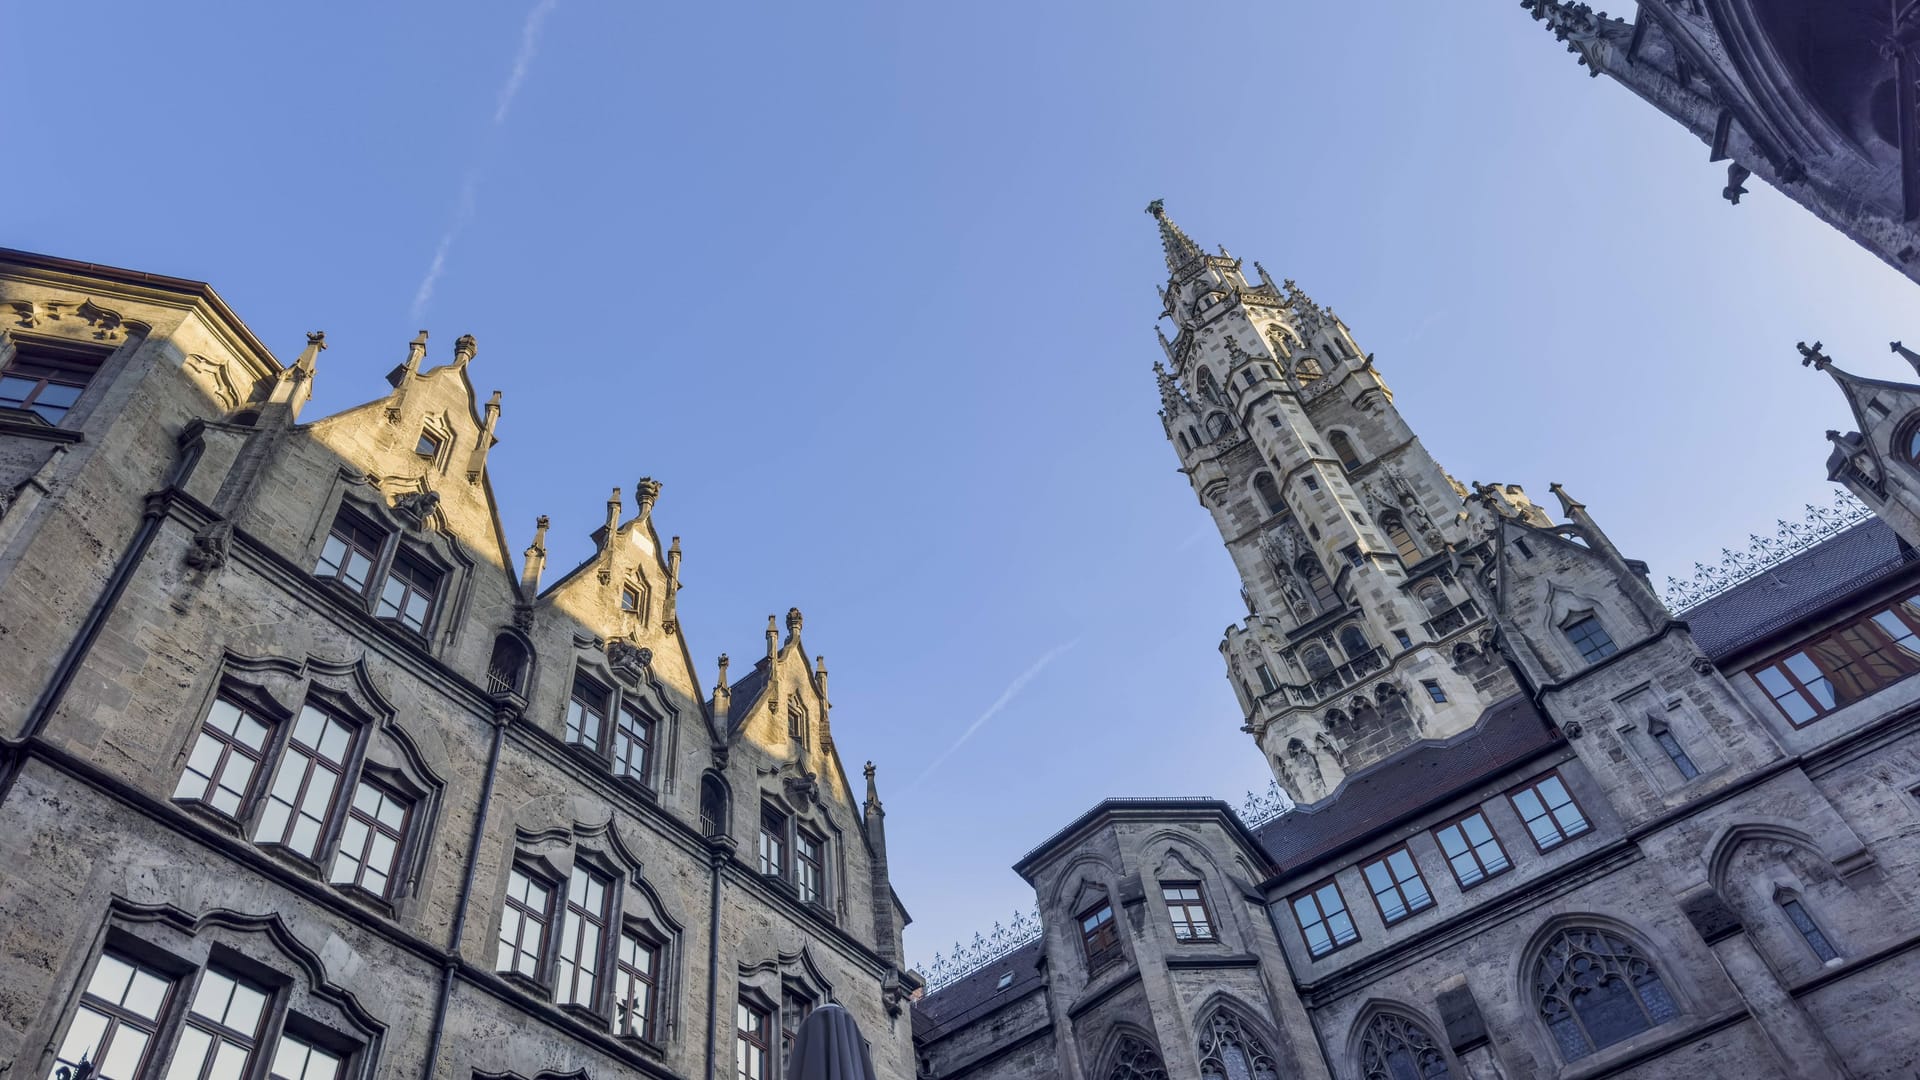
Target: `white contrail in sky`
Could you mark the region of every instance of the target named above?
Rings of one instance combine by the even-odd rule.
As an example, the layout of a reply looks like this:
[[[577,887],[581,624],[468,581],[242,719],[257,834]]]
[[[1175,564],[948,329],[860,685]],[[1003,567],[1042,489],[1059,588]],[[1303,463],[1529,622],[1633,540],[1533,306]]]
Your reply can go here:
[[[468,170],[460,188],[451,221],[441,237],[427,271],[416,292],[411,309],[412,320],[419,321],[445,268],[454,242],[475,217],[477,209],[477,191],[481,177],[481,168],[477,164]],[[540,32],[546,20],[560,0],[538,0],[523,22],[519,47],[506,80],[499,91],[492,127],[496,131],[503,125],[513,102],[522,88],[537,49]]]
[[[940,765],[972,737],[984,725],[1007,706],[1025,687],[1056,659],[1073,648],[1080,639],[1075,638],[1046,652],[1024,671],[1010,682],[998,698],[950,745],[915,779],[914,786],[918,786]]]

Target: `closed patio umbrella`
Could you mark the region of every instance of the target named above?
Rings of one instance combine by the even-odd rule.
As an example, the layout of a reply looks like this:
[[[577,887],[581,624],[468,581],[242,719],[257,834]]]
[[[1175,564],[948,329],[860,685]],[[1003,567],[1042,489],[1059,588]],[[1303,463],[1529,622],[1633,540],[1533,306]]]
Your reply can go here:
[[[848,1011],[838,1005],[828,1004],[815,1009],[801,1025],[796,1035],[787,1073],[787,1080],[878,1080],[858,1026]]]

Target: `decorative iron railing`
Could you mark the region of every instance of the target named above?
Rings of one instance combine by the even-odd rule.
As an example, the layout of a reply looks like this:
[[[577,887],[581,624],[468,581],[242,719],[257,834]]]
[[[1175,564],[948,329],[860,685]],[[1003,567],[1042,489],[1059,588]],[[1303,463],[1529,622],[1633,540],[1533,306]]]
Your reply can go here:
[[[976,933],[971,942],[958,943],[946,954],[936,953],[931,963],[920,967],[919,972],[926,981],[926,992],[932,993],[960,980],[1040,937],[1042,925],[1036,910],[1015,913],[1010,923],[996,922],[991,932],[986,934]]]
[[[1264,792],[1247,791],[1240,808],[1235,813],[1249,829],[1258,828],[1293,808],[1295,804],[1278,786],[1277,782],[1271,781]]]
[[[1722,548],[1720,562],[1711,566],[1695,562],[1692,575],[1683,581],[1669,576],[1664,592],[1667,605],[1677,615],[1765,572],[1872,517],[1872,511],[1849,492],[1839,488],[1830,506],[1808,504],[1801,522],[1778,521],[1773,537],[1750,534],[1744,551]]]

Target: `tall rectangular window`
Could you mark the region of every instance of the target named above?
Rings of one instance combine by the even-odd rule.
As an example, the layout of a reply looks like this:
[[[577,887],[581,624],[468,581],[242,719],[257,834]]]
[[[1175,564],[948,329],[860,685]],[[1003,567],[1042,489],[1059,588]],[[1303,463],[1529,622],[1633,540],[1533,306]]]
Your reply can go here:
[[[59,425],[98,371],[102,357],[96,353],[37,344],[17,346],[11,358],[0,371],[0,409],[11,409],[31,413],[50,425]]]
[[[825,846],[823,840],[803,830],[796,832],[795,847],[796,883],[800,898],[803,902],[821,904],[825,903]]]
[[[786,849],[788,824],[786,816],[769,807],[763,807],[758,843],[759,868],[763,875],[784,878],[786,873]]]
[[[269,999],[264,991],[210,968],[204,972],[166,1076],[167,1080],[238,1080],[247,1075]]]
[[[1543,852],[1586,832],[1591,828],[1559,776],[1551,773],[1509,792],[1509,798],[1526,825],[1538,849]]]
[[[1783,714],[1798,727],[1920,671],[1920,596],[1914,596],[1824,634],[1784,656],[1748,670]]]
[[[309,859],[317,852],[352,741],[352,730],[342,721],[309,705],[301,710],[255,830],[254,839],[260,843],[281,845]]]
[[[1421,685],[1433,703],[1445,703],[1449,700],[1447,695],[1436,680],[1422,680]]]
[[[1162,884],[1163,897],[1176,939],[1181,941],[1202,942],[1214,940],[1214,932],[1199,882],[1168,882]]]
[[[336,519],[322,550],[315,572],[317,576],[334,578],[356,593],[364,593],[386,540],[384,535],[348,513],[342,512]]]
[[[736,1060],[737,1080],[769,1080],[768,1061],[769,1052],[768,1023],[769,1013],[745,1001],[737,1004]]]
[[[1784,913],[1820,961],[1824,963],[1837,959],[1839,954],[1826,936],[1815,923],[1799,899],[1789,896],[1779,896],[1778,902]]]
[[[575,866],[569,880],[566,908],[559,948],[555,1000],[560,1004],[576,1004],[593,1009],[597,1001],[596,992],[608,927],[608,906],[611,890],[605,879],[584,867]]]
[[[1263,663],[1256,665],[1255,670],[1261,686],[1262,694],[1271,694],[1280,687],[1269,666]]]
[[[356,786],[330,877],[331,882],[360,888],[384,898],[389,894],[396,860],[405,835],[409,802],[380,786],[362,779]]]
[[[613,771],[616,776],[626,776],[645,784],[651,783],[651,755],[654,727],[653,719],[633,704],[623,700],[618,709],[613,748]]]
[[[782,995],[782,1006],[780,1011],[781,1041],[780,1060],[782,1077],[787,1075],[799,1028],[813,1009],[813,1000],[790,989],[785,989]]]
[[[104,1080],[136,1080],[146,1064],[172,988],[172,979],[133,960],[108,952],[99,958],[57,1056],[56,1067],[64,1066],[77,1071],[83,1058],[96,1066],[95,1076]]]
[[[534,877],[516,866],[510,870],[506,897],[499,935],[496,970],[518,974],[536,981],[539,977],[547,927],[551,918],[552,889],[549,884]]]
[[[605,744],[605,729],[610,693],[606,688],[583,675],[576,676],[566,715],[565,729],[567,742],[598,753]]]
[[[1432,906],[1434,901],[1408,849],[1404,846],[1363,866],[1363,873],[1384,922],[1390,924]]]
[[[1433,834],[1459,885],[1463,890],[1511,868],[1511,863],[1482,813],[1475,811],[1436,829]]]
[[[1336,882],[1329,879],[1291,898],[1290,904],[1312,957],[1319,958],[1360,939]]]
[[[656,1040],[654,1031],[659,951],[653,943],[629,930],[621,935],[615,974],[615,1034],[636,1036],[649,1041]]]
[[[1090,973],[1097,972],[1120,956],[1117,928],[1114,924],[1110,902],[1103,901],[1079,916],[1083,940],[1083,948]]]
[[[430,616],[432,601],[438,589],[440,574],[416,559],[403,553],[395,556],[390,567],[376,607],[376,617],[398,624],[417,633],[425,634]]]
[[[1648,725],[1650,733],[1684,779],[1691,780],[1699,774],[1698,769],[1670,729],[1662,722]]]
[[[240,705],[223,697],[215,699],[172,796],[176,800],[201,802],[230,817],[238,817],[264,758],[272,724]]]

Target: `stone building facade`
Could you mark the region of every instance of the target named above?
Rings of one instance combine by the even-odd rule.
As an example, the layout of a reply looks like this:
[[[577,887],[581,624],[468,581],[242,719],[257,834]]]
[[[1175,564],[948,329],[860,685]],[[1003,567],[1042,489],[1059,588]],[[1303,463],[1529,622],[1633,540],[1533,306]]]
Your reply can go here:
[[[677,624],[682,548],[656,530],[657,482],[609,498],[590,559],[562,573],[547,572],[544,517],[516,563],[489,487],[502,402],[475,393],[475,339],[462,336],[436,365],[423,331],[368,403],[318,420],[301,416],[329,343],[316,332],[293,365],[279,363],[205,284],[0,250],[0,866],[0,1077],[48,1077],[85,1059],[104,1077],[756,1077],[778,1076],[784,1038],[813,1006],[834,1001],[853,1011],[883,1078],[912,1075],[908,1001],[919,984],[900,959],[906,913],[889,884],[884,819],[872,765],[849,777],[834,743],[825,662],[805,649],[799,611],[767,624],[764,655],[731,682],[725,655],[708,692]]]
[[[1579,501],[1555,484],[1552,514],[1512,484],[1458,484],[1433,461],[1397,414],[1384,375],[1342,322],[1294,287],[1196,245],[1153,204],[1169,274],[1163,313],[1176,329],[1157,373],[1166,435],[1240,571],[1247,613],[1221,647],[1250,734],[1296,806],[1250,828],[1219,801],[1108,799],[1015,864],[1037,893],[1038,933],[915,1002],[920,1076],[942,1080],[1274,1078],[1913,1077],[1920,1063],[1920,750],[1920,470],[1920,386],[1854,378],[1812,344],[1802,350],[1842,385],[1862,431],[1834,438],[1833,473],[1875,513],[1823,522],[1755,573],[1674,609]]]
[[[1638,0],[1632,19],[1613,18],[1583,2],[1524,0],[1521,5],[1553,33],[1594,77],[1606,75],[1687,128],[1708,145],[1710,162],[1728,162],[1721,196],[1738,205],[1750,177],[1758,176],[1915,281],[1920,281],[1920,13],[1910,5],[1867,0]]]

